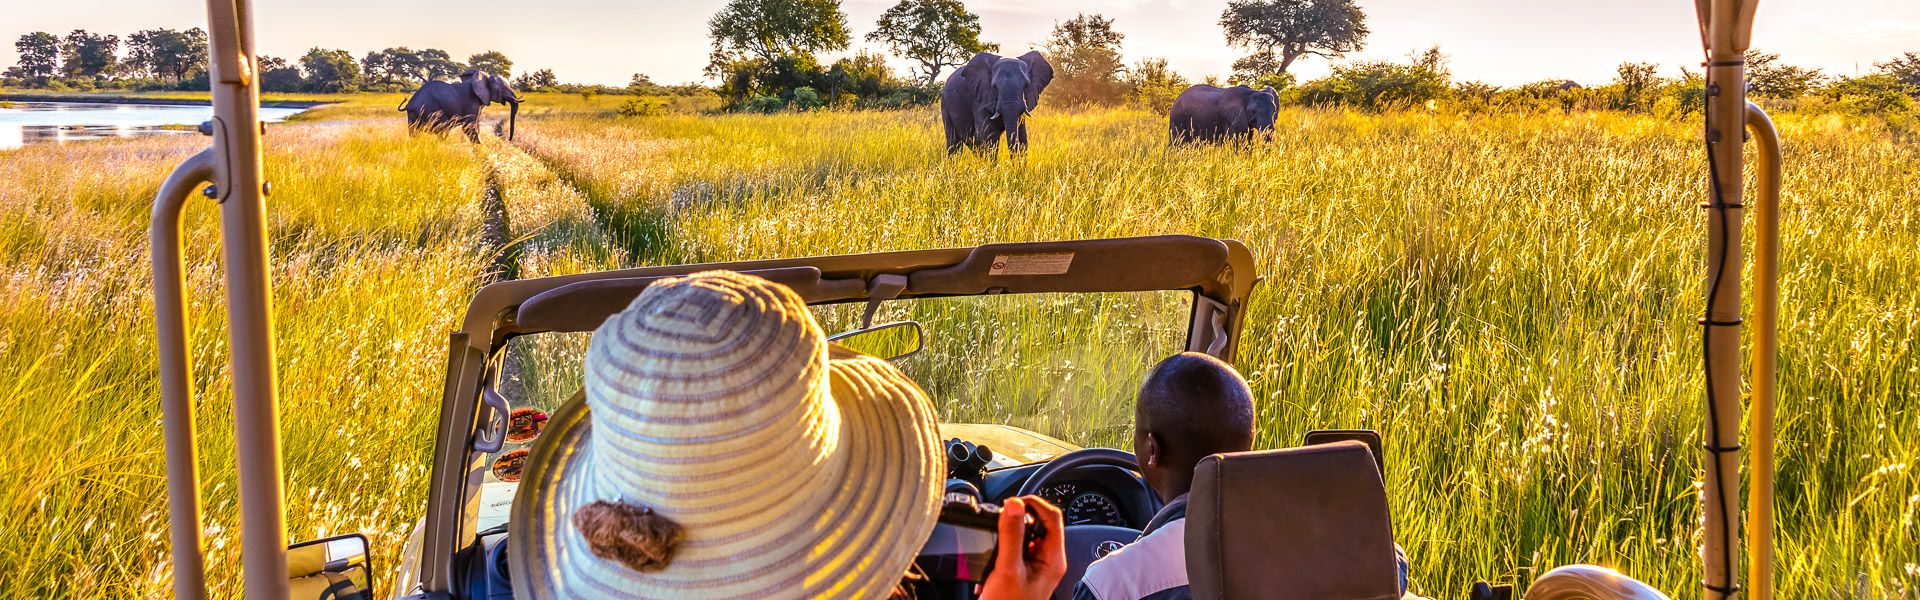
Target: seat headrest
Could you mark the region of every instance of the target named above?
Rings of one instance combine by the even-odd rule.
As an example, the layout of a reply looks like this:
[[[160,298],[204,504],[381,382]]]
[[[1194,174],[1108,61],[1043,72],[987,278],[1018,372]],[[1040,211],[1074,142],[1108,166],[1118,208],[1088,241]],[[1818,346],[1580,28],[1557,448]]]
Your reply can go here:
[[[1212,455],[1198,463],[1189,499],[1185,540],[1191,592],[1197,599],[1296,598],[1371,600],[1399,598],[1398,569],[1387,498],[1381,475],[1367,446],[1355,440],[1306,447]]]

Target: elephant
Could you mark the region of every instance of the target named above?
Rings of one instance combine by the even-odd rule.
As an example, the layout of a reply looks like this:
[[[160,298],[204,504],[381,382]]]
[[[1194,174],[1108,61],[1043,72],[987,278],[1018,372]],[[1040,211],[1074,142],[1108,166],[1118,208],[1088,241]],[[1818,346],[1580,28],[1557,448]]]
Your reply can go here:
[[[1002,132],[1006,134],[1009,151],[1016,154],[1024,150],[1028,142],[1025,117],[1037,107],[1040,95],[1053,79],[1053,68],[1039,52],[1031,51],[1017,58],[1005,58],[989,52],[980,52],[949,76],[941,94],[941,110],[948,153],[957,153],[962,147],[996,152]]]
[[[482,108],[496,102],[510,105],[508,140],[513,139],[518,110],[522,99],[513,93],[504,77],[470,69],[461,74],[461,82],[427,81],[398,109],[406,112],[410,129],[440,133],[456,127],[461,128],[473,142],[478,142],[478,119]]]
[[[1170,111],[1169,123],[1171,139],[1175,142],[1218,142],[1232,139],[1249,140],[1255,130],[1261,132],[1266,140],[1270,141],[1278,107],[1277,94],[1270,86],[1257,91],[1244,85],[1225,89],[1205,84],[1190,86],[1177,97]]]

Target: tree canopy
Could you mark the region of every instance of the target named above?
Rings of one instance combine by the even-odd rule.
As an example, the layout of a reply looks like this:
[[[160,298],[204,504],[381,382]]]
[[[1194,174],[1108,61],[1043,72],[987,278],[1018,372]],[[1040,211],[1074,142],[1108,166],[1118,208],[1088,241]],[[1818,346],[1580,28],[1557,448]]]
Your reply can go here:
[[[1827,81],[1827,76],[1818,70],[1781,63],[1779,54],[1750,49],[1746,54],[1747,72],[1747,81],[1753,94],[1766,97],[1783,98],[1797,97],[1819,87]]]
[[[771,62],[783,56],[812,56],[815,52],[842,50],[851,42],[847,21],[838,0],[730,0],[726,6],[709,21],[713,47],[707,73],[716,76],[725,76],[733,64],[748,60]]]
[[[1920,88],[1920,52],[1914,52],[1910,51],[1892,59],[1874,63],[1879,70],[1905,85]]]
[[[1292,64],[1303,56],[1314,55],[1332,58],[1363,49],[1368,31],[1364,12],[1351,0],[1230,0],[1228,8],[1223,12],[1220,23],[1229,44],[1252,51],[1252,55],[1235,63],[1236,76],[1255,80],[1261,76],[1285,74]]]
[[[21,35],[15,43],[15,48],[19,55],[17,69],[25,78],[48,78],[56,73],[60,52],[60,39],[52,34],[45,32],[35,32]]]
[[[1125,82],[1130,89],[1128,96],[1129,103],[1135,107],[1163,114],[1167,113],[1176,99],[1190,84],[1187,79],[1172,70],[1167,59],[1161,58],[1146,58],[1141,60],[1129,71]]]
[[[129,74],[156,79],[165,79],[181,82],[207,70],[207,40],[205,30],[194,28],[184,31],[160,28],[138,31],[126,38],[127,55],[122,65]]]
[[[347,50],[326,50],[316,47],[309,50],[299,61],[301,68],[306,74],[306,85],[308,91],[334,93],[357,89],[361,79],[360,65]]]
[[[511,78],[513,62],[504,53],[492,50],[474,54],[468,57],[467,62],[468,67],[506,78]]]
[[[525,91],[541,91],[556,87],[560,85],[554,73],[549,69],[540,69],[523,74],[514,80],[514,86]]]
[[[114,35],[93,34],[83,30],[73,30],[63,41],[60,47],[62,62],[61,70],[65,76],[73,78],[103,78],[113,76],[118,67],[119,37]]]
[[[866,37],[868,41],[884,44],[894,53],[917,63],[922,82],[930,85],[936,83],[942,68],[962,65],[980,51],[998,51],[998,44],[981,43],[979,17],[967,10],[960,0],[902,0],[882,14],[875,30]]]
[[[1125,68],[1120,56],[1124,35],[1113,29],[1113,20],[1100,15],[1083,13],[1068,21],[1057,23],[1046,43],[1047,57],[1056,70],[1056,76],[1049,89],[1050,95],[1063,105],[1114,104],[1124,100],[1126,85],[1120,80]]]

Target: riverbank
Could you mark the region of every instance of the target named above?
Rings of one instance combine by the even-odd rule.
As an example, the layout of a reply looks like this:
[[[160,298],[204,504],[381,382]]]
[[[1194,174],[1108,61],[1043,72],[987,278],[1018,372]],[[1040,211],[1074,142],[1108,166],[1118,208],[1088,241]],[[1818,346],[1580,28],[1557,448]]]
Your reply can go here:
[[[123,93],[71,93],[0,91],[0,102],[45,102],[90,103],[182,106],[211,106],[210,98],[204,94],[184,93],[177,95],[127,95]],[[340,101],[296,100],[275,100],[263,99],[259,105],[264,108],[285,108],[306,109],[336,103]]]

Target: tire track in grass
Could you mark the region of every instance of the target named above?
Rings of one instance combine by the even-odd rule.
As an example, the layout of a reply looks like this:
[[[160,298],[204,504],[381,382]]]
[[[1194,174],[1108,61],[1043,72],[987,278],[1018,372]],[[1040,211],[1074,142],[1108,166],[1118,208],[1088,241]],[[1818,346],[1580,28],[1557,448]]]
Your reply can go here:
[[[623,266],[623,254],[609,241],[596,212],[581,191],[518,146],[489,135],[477,149],[488,175],[484,200],[486,220],[485,242],[494,256],[494,268],[489,282],[609,270]],[[509,345],[503,361],[500,391],[516,405],[552,410],[579,385],[578,358],[585,348],[586,334],[551,334],[518,338]]]

